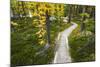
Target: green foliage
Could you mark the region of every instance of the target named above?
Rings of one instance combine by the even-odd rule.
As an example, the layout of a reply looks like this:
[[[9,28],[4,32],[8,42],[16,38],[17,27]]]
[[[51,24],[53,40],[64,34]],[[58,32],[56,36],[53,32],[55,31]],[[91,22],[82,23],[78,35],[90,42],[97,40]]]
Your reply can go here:
[[[33,19],[27,18],[27,20],[23,19],[19,20],[13,20],[13,22],[15,22],[19,24],[21,26],[19,26],[15,28],[15,25],[14,27],[10,27],[12,28],[11,37],[12,37],[11,42],[11,61],[12,65],[23,65],[38,64],[45,64],[50,62],[51,60],[52,55],[53,51],[50,50],[52,50],[51,47],[48,49],[46,53],[45,52],[43,56],[41,56],[41,54],[37,56],[36,57],[36,53],[41,51],[44,46],[40,45],[39,44],[37,38],[36,34],[35,36],[35,31],[36,33],[38,28],[34,28],[32,25],[32,21],[31,20]],[[47,56],[44,56],[45,55]]]
[[[94,21],[90,19],[88,19],[88,22],[86,24],[86,30],[85,30],[82,32],[81,33],[79,27],[80,29],[80,24],[76,30],[74,30],[69,38],[69,42],[70,50],[73,61],[74,62],[79,62],[90,61],[94,61],[95,59],[95,39],[94,30],[95,32],[94,25]]]
[[[93,19],[89,19],[86,25],[87,29],[86,27],[87,30],[92,32],[95,33],[95,21]]]
[[[74,62],[77,62],[75,61],[80,62],[87,61],[91,61],[95,60],[94,56],[95,57],[94,55],[95,51],[94,53],[95,49],[95,41],[93,35],[90,36],[81,36],[75,37],[73,41],[70,42],[71,52],[72,57]],[[93,55],[93,57],[90,56]]]
[[[88,13],[81,13],[80,16],[83,17],[84,16],[88,18],[90,17]]]
[[[43,7],[42,8],[43,3],[38,3],[38,6],[36,2],[18,2],[15,0],[11,1],[11,9],[14,16],[15,17],[11,18],[11,64],[14,65],[18,65],[16,66],[23,65],[27,65],[36,64],[34,65],[41,64],[47,64],[51,63],[54,57],[55,41],[56,37],[57,37],[59,32],[61,32],[70,26],[71,26],[71,23],[67,23],[61,22],[64,20],[60,18],[64,16],[64,14],[68,15],[68,5],[58,4],[52,4],[44,3],[48,5],[49,6]],[[71,18],[76,20],[75,21],[79,26],[72,34],[70,38],[69,37],[69,42],[71,49],[70,48],[72,59],[73,57],[73,61],[88,61],[93,60],[95,59],[95,55],[94,48],[95,39],[94,35],[95,31],[94,27],[95,23],[92,19],[89,19],[86,22],[86,31],[85,31],[82,33],[78,32],[80,31],[80,21],[76,22],[82,17],[79,16],[86,16],[88,18],[89,16],[89,14],[87,13],[83,13],[85,14],[78,13],[77,21],[75,17]],[[45,11],[46,10],[50,11],[49,12],[50,17],[51,16],[53,16],[57,19],[56,20],[50,21],[50,32],[51,42],[50,46],[47,50],[42,53],[38,54],[37,53],[43,50],[46,44],[47,40],[46,41],[44,44],[44,45],[40,45],[39,40],[39,35],[36,35],[37,32],[42,29],[41,26],[46,30],[45,28],[46,22]],[[47,31],[46,34],[41,38],[42,40],[46,39],[47,35],[46,37]],[[32,16],[33,17],[26,16],[29,15],[29,11],[31,12]],[[86,32],[87,31],[92,32],[89,34],[85,34]],[[41,17],[45,18],[43,22],[41,19]],[[37,7],[40,6],[40,7],[38,10]],[[42,15],[41,15],[38,13],[43,13]],[[20,15],[25,15],[21,17]],[[15,16],[18,15],[18,17]],[[49,7],[48,9],[46,8]],[[41,9],[46,9],[44,10]],[[37,14],[39,15],[38,17]],[[63,7],[64,5],[64,9]],[[39,27],[40,25],[40,29]],[[40,23],[41,22],[43,23]]]
[[[43,45],[39,45],[38,40],[38,38],[35,34],[35,32],[39,31],[37,30],[39,29],[35,27],[32,25],[33,21],[32,23],[32,18],[28,18],[26,19],[20,18],[20,20],[13,20],[13,22],[18,23],[18,26],[17,27],[12,25],[11,38],[12,36],[11,43],[11,61],[12,65],[23,65],[38,64],[44,64],[51,63],[54,57],[54,49],[55,39],[60,31],[62,31],[71,25],[72,24],[68,24],[61,22],[62,23],[57,23],[57,20],[52,22],[51,21],[50,27],[51,31],[50,29],[51,38],[52,42],[51,40],[51,47],[42,54],[36,55],[36,53],[41,51],[44,49],[41,49],[45,46]]]

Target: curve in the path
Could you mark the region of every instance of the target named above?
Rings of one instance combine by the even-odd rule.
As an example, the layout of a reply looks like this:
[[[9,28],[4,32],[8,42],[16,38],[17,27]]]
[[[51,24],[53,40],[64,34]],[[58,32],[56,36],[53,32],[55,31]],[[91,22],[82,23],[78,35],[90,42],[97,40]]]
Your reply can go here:
[[[61,32],[60,36],[58,36],[59,40],[58,40],[59,43],[57,45],[59,45],[56,52],[55,52],[55,56],[53,61],[53,63],[68,63],[71,62],[72,60],[71,60],[71,57],[69,52],[68,37],[71,33],[77,27],[77,24],[72,22],[72,26],[71,26],[63,31],[63,32]],[[60,37],[60,38],[59,38]]]

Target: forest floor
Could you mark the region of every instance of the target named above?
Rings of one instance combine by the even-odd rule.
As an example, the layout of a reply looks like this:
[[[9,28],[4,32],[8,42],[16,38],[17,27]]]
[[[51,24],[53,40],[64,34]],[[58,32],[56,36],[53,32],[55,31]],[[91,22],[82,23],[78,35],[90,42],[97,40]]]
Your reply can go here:
[[[57,40],[57,47],[58,47],[55,53],[55,57],[54,58],[53,63],[67,63],[72,61],[71,58],[69,50],[68,38],[71,33],[78,25],[77,24],[72,22],[72,25],[71,26],[60,33],[59,34]]]

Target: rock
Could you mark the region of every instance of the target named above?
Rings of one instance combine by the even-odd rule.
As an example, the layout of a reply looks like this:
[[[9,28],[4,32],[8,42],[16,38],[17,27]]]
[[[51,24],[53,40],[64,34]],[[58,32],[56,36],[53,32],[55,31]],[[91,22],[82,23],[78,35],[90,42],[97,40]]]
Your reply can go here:
[[[68,20],[68,17],[61,17],[63,18],[63,22],[66,22],[67,24]]]
[[[53,16],[52,16],[48,19],[51,21],[55,20],[57,19]]]

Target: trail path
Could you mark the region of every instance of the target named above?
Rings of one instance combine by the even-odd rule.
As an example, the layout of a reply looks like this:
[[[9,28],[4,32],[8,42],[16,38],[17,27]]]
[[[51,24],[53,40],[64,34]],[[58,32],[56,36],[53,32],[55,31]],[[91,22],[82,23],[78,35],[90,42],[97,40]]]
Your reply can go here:
[[[71,26],[63,31],[58,35],[58,41],[57,39],[58,44],[57,42],[58,47],[55,53],[55,57],[54,58],[53,63],[68,63],[72,61],[71,58],[69,51],[68,38],[68,37],[71,33],[78,25],[77,24],[72,22],[72,26]]]

